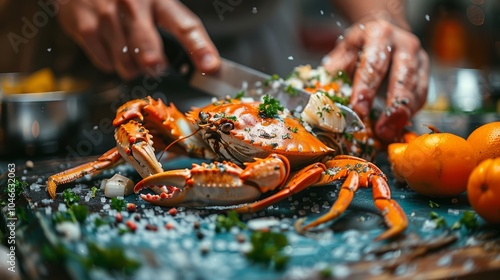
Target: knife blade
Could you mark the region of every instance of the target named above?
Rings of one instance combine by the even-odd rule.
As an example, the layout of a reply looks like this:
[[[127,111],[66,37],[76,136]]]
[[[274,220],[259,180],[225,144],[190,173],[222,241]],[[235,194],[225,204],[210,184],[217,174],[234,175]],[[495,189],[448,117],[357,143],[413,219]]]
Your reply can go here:
[[[302,89],[294,88],[290,94],[289,85],[282,81],[274,79],[272,76],[229,60],[222,58],[220,68],[218,72],[210,75],[194,70],[189,79],[189,85],[194,88],[198,89],[218,98],[223,98],[236,95],[238,92],[245,91],[245,95],[258,100],[263,96],[267,94],[279,100],[282,105],[289,109],[300,113],[305,107],[309,101],[311,94]],[[345,129],[346,132],[352,132],[364,129],[364,125],[360,118],[351,108],[339,103],[335,103],[339,109],[343,112],[347,125]]]

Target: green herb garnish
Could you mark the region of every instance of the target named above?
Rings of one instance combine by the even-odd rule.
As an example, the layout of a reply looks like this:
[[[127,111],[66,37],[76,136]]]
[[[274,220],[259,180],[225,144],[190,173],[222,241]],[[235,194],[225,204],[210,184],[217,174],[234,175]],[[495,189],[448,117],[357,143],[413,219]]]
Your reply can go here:
[[[76,194],[70,189],[66,189],[63,193],[63,199],[66,205],[69,206],[70,206],[79,202],[80,197]]]
[[[226,118],[233,121],[237,121],[237,117],[235,116],[227,116]]]
[[[234,99],[238,99],[239,100],[244,97],[245,93],[245,90],[243,90],[239,92],[235,95]]]
[[[345,84],[351,85],[351,81],[349,77],[345,71],[339,70],[333,77],[332,81],[341,81]]]
[[[228,231],[233,227],[237,227],[242,229],[246,229],[246,224],[241,221],[237,212],[235,211],[228,211],[227,216],[225,215],[218,215],[215,222],[215,230],[216,232],[220,232],[223,230]]]
[[[439,204],[431,200],[429,200],[429,207],[432,208],[439,208],[440,206]]]
[[[91,197],[94,198],[95,198],[98,190],[99,189],[95,186],[94,186],[90,189],[91,193]]]
[[[292,86],[293,85],[288,84],[285,88],[285,90],[284,91],[292,96],[298,96],[300,94],[300,90]]]
[[[125,203],[124,199],[121,199],[117,197],[113,197],[110,204],[111,208],[116,210],[118,211],[122,211],[125,207]]]
[[[283,249],[288,245],[288,241],[286,235],[282,233],[278,232],[268,231],[256,231],[251,234],[250,241],[253,248],[245,255],[249,260],[253,262],[262,264],[266,266],[270,266],[277,270],[281,270],[285,268],[286,265],[290,258],[283,253]]]
[[[88,214],[88,210],[86,206],[82,205],[75,204],[70,207],[69,211],[73,214],[75,218],[78,222],[83,223],[85,220]]]
[[[447,227],[447,225],[446,221],[444,217],[438,215],[436,212],[432,211],[431,210],[430,215],[431,220],[435,222],[437,228],[443,227]]]
[[[123,248],[119,247],[114,247],[104,248],[94,243],[88,243],[88,258],[85,259],[84,264],[88,269],[95,267],[99,267],[110,270],[110,271],[123,272],[127,275],[131,274],[140,267],[140,263],[133,259],[127,257],[125,253]]]
[[[278,117],[279,111],[283,111],[284,107],[280,105],[279,101],[276,99],[267,95],[266,94],[263,98],[263,103],[259,104],[259,115],[263,118],[274,118]]]
[[[275,81],[281,80],[280,79],[279,75],[275,74],[273,74],[273,75],[264,81],[264,85],[267,86],[271,85],[270,84],[270,82]]]
[[[459,221],[455,222],[450,229],[455,230],[460,229],[463,225],[466,229],[471,230],[475,229],[478,227],[478,223],[476,213],[472,211],[465,211]]]

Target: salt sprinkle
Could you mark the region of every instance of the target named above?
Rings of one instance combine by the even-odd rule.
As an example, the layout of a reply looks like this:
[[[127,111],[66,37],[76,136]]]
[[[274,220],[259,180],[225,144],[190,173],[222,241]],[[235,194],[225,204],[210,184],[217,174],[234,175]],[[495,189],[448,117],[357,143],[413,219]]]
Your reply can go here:
[[[125,53],[127,53],[128,52],[128,48],[129,47],[125,46],[122,48],[122,52]]]
[[[51,52],[52,48],[47,48],[47,51],[50,52]]]
[[[426,21],[430,21],[430,17],[427,13],[425,16]]]
[[[293,60],[294,59],[293,56],[288,56],[288,60]]]
[[[255,14],[257,13],[257,8],[255,7],[252,8],[252,13]]]
[[[135,48],[134,51],[134,53],[137,53],[135,54],[139,53],[139,48]]]

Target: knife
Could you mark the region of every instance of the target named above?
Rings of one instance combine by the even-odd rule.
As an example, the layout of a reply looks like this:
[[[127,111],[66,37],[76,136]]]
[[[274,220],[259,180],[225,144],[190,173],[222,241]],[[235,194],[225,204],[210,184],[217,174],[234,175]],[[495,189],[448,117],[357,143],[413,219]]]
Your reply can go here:
[[[238,92],[245,91],[245,96],[251,97],[259,101],[262,96],[267,94],[280,101],[280,103],[290,110],[300,113],[305,107],[309,101],[311,94],[302,89],[294,88],[290,91],[288,84],[282,80],[276,80],[272,76],[229,60],[221,58],[221,65],[219,71],[213,74],[206,74],[196,70],[193,71],[189,79],[189,85],[194,88],[198,89],[218,98],[223,98],[236,95]],[[339,103],[335,103],[338,108],[342,111],[347,124],[344,132],[355,132],[364,129],[364,125],[360,118],[351,108]]]
[[[165,53],[170,63],[171,70],[173,69],[175,73],[183,78],[188,80],[189,86],[216,97],[222,99],[228,96],[234,96],[241,91],[245,91],[245,96],[251,97],[259,101],[262,96],[268,94],[280,101],[280,103],[290,110],[300,113],[308,103],[311,94],[302,89],[297,88],[293,88],[293,95],[287,89],[288,85],[283,80],[275,81],[272,76],[221,57],[221,64],[219,70],[213,74],[202,73],[196,69],[187,54],[177,40],[169,34],[163,34]],[[365,128],[364,124],[357,114],[350,108],[342,104],[335,102],[336,106],[342,111],[346,122],[345,132],[353,132],[361,130]],[[270,87],[266,81],[273,81]]]

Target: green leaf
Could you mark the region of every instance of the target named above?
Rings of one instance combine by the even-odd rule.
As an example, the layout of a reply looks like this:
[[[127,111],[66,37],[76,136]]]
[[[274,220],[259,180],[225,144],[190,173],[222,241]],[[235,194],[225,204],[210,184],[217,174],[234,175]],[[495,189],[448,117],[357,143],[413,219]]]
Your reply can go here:
[[[278,117],[279,111],[283,111],[284,107],[280,104],[278,100],[266,94],[263,98],[263,103],[259,104],[259,115],[263,118],[274,118]]]

